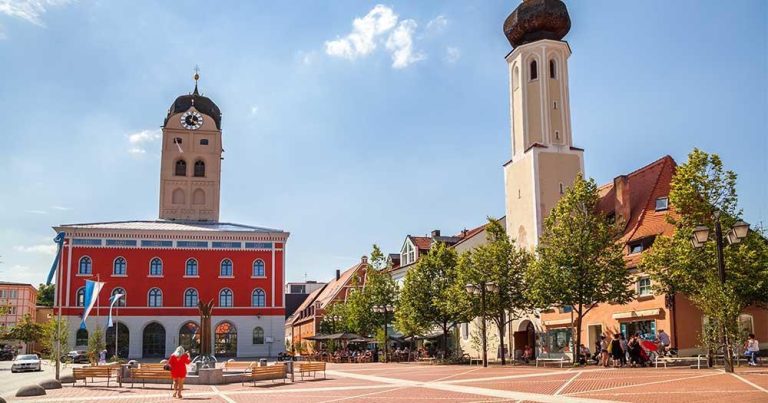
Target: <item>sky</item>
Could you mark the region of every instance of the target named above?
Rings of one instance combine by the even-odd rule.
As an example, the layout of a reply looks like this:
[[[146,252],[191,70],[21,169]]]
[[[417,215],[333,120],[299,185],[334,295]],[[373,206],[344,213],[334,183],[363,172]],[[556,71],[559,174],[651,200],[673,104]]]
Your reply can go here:
[[[192,90],[195,64],[200,66],[200,90],[221,107],[225,157],[222,174],[221,221],[278,228],[291,232],[287,247],[287,280],[327,280],[369,253],[374,242],[386,252],[398,252],[406,235],[424,235],[436,228],[449,235],[504,215],[503,164],[512,158],[506,56],[511,49],[501,25],[519,1],[392,1],[381,3],[355,0],[315,1],[200,1],[0,0],[0,280],[43,283],[54,255],[52,226],[59,224],[156,218],[158,213],[160,126],[173,99]],[[566,39],[573,52],[569,62],[573,143],[584,150],[586,174],[602,184],[669,154],[682,164],[694,146],[721,156],[726,166],[739,174],[738,191],[745,219],[754,225],[768,222],[768,1],[648,0],[650,1],[566,1],[573,25]]]

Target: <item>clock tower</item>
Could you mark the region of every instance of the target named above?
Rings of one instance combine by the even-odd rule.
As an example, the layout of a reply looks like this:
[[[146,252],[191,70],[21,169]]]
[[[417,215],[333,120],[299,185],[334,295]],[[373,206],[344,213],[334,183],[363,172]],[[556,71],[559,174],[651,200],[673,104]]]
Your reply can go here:
[[[567,58],[572,54],[568,43],[562,40],[572,26],[565,4],[559,0],[524,0],[505,21],[504,32],[513,49],[506,57],[509,78],[512,149],[512,159],[504,165],[507,234],[522,247],[535,247],[542,232],[544,219],[557,202],[567,187],[571,186],[577,174],[583,171],[583,150],[573,146],[570,117]]]
[[[221,130],[221,113],[218,106],[210,99],[199,94],[197,82],[200,74],[195,73],[195,89],[191,94],[179,96],[170,107],[162,129],[162,148],[160,182],[159,219],[170,220],[219,222],[222,143]]]

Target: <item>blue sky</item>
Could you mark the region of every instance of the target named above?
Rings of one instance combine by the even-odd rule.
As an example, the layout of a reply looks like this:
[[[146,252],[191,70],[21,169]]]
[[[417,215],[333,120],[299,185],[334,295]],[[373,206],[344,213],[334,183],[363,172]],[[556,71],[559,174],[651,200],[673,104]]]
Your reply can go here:
[[[511,154],[505,55],[512,49],[502,33],[502,23],[519,1],[392,1],[385,3],[358,1],[223,2],[0,0],[0,261],[0,280],[42,282],[52,259],[52,224],[156,218],[160,145],[155,136],[174,97],[191,91],[194,65],[201,66],[200,88],[223,109],[224,153],[221,220],[280,228],[292,232],[287,251],[287,279],[329,279],[336,269],[350,267],[377,242],[388,252],[397,252],[406,234],[421,235],[437,228],[449,234],[484,223],[485,217],[504,215],[503,165]],[[602,184],[668,154],[681,163],[693,147],[720,154],[728,167],[739,173],[740,204],[749,223],[768,223],[768,3],[761,1],[567,1],[573,25],[567,39],[573,51],[569,65],[574,144],[585,149],[585,172]]]

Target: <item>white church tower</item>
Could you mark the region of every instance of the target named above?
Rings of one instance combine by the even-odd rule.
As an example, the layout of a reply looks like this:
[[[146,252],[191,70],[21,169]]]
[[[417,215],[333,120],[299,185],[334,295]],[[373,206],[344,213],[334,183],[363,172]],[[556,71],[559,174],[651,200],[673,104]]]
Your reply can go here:
[[[572,52],[568,43],[562,40],[570,28],[570,20],[565,4],[559,0],[525,0],[507,18],[504,25],[504,32],[513,48],[506,58],[510,83],[510,102],[512,145],[512,159],[504,165],[505,177],[506,217],[507,233],[521,246],[533,248],[541,235],[544,219],[568,186],[572,184],[577,174],[583,171],[583,150],[573,146],[570,113],[568,81],[568,59]]]

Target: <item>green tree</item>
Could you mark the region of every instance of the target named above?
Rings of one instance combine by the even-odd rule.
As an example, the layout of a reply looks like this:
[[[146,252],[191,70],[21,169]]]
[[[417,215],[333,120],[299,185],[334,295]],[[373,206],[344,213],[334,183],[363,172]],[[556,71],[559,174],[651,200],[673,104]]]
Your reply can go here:
[[[494,283],[498,288],[498,292],[486,292],[485,309],[485,319],[491,320],[496,325],[500,345],[504,347],[504,337],[507,324],[532,312],[534,307],[533,303],[529,297],[526,273],[533,259],[532,254],[528,251],[517,247],[508,236],[504,227],[495,218],[488,218],[488,223],[486,227],[487,243],[463,254],[460,259],[460,284],[481,284]],[[480,295],[471,296],[474,314],[478,316],[482,315]],[[505,351],[501,349],[501,364],[505,365]]]
[[[87,351],[89,359],[92,363],[98,362],[98,358],[101,351],[103,351],[106,347],[105,343],[105,339],[103,330],[100,326],[96,326],[90,334],[88,338],[88,342]]]
[[[37,290],[37,305],[42,306],[53,307],[54,301],[55,289],[55,285],[53,284],[46,285],[41,283]]]
[[[471,318],[471,305],[465,290],[458,277],[458,257],[456,251],[442,243],[434,244],[428,254],[421,257],[414,267],[410,269],[406,275],[400,297],[399,307],[396,313],[396,322],[407,325],[414,329],[430,329],[436,326],[442,330],[443,336],[443,353],[445,358],[449,357],[448,342],[449,331],[459,323],[466,322]]]
[[[59,321],[55,318],[42,324],[42,334],[40,342],[46,357],[52,361],[57,359],[66,352],[69,351],[68,339],[69,331],[69,322],[63,318]],[[56,346],[57,334],[60,341],[59,357],[56,356]]]
[[[7,337],[8,339],[19,340],[27,344],[39,341],[43,334],[41,325],[34,322],[30,314],[25,314],[21,320],[12,328],[8,332]]]
[[[531,299],[540,307],[557,306],[572,306],[575,312],[576,342],[577,349],[581,342],[582,318],[599,303],[623,304],[631,300],[635,292],[630,288],[631,280],[623,259],[623,245],[617,242],[620,235],[619,226],[598,210],[599,197],[594,179],[586,180],[579,174],[572,185],[553,208],[545,220],[543,233],[537,249],[538,259],[528,272],[527,279]]]
[[[658,291],[669,294],[682,293],[688,296],[707,318],[712,332],[705,332],[701,344],[714,350],[732,351],[732,341],[740,338],[741,332],[738,326],[738,315],[750,305],[765,306],[768,302],[768,245],[761,230],[751,231],[746,238],[739,243],[724,248],[724,259],[727,272],[725,285],[721,284],[718,272],[716,242],[707,242],[700,248],[694,248],[690,241],[694,230],[697,226],[707,226],[714,235],[716,211],[723,229],[729,229],[741,216],[735,187],[737,176],[734,172],[725,169],[719,156],[695,149],[689,154],[687,162],[678,167],[672,180],[669,198],[672,207],[666,219],[676,227],[672,236],[659,236],[650,250],[643,255],[641,266],[655,281]],[[726,353],[727,369],[732,369],[731,354]]]

